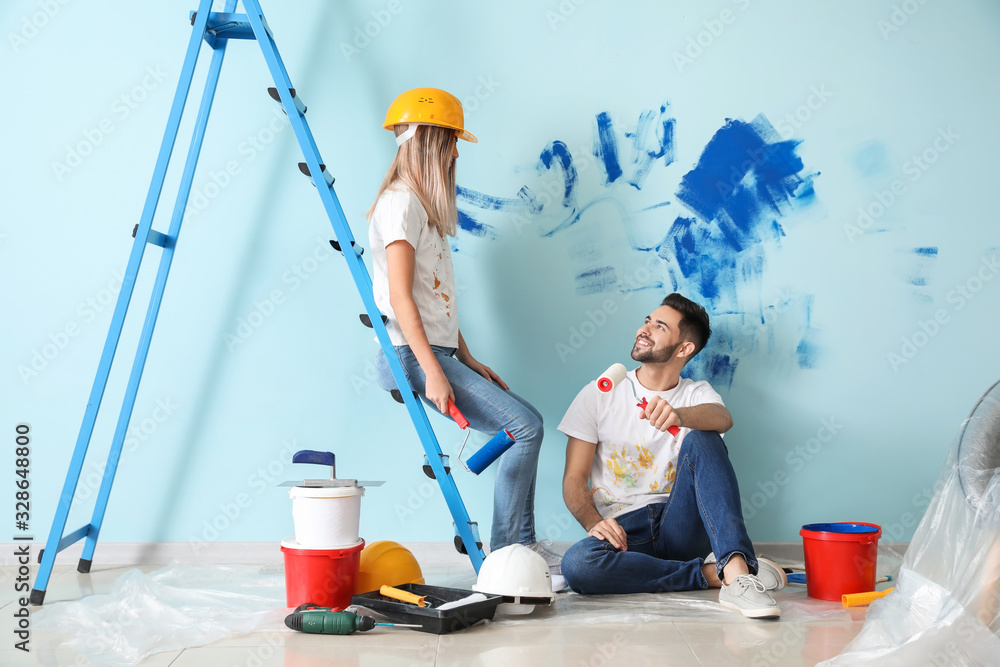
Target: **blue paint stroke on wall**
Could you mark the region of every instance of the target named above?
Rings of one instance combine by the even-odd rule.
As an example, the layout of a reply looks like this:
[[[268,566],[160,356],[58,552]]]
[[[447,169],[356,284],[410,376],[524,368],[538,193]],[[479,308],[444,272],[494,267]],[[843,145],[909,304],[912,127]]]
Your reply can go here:
[[[916,256],[911,259],[906,268],[905,280],[909,285],[920,288],[925,288],[929,285],[928,274],[932,269],[939,252],[937,247],[918,247],[910,249],[910,253]],[[932,303],[934,300],[928,289],[914,290],[915,295],[923,302]]]
[[[818,352],[817,347],[806,338],[803,338],[797,347],[796,352],[798,364],[801,368],[816,368]]]
[[[619,161],[617,140],[614,133],[610,116],[607,112],[600,112],[596,118],[596,126],[594,144],[594,154],[602,161],[606,174],[608,184],[616,181],[623,174]]]
[[[538,197],[526,183],[513,198],[497,197],[461,188],[460,201],[465,206],[508,214],[519,230],[528,223],[541,238],[550,238],[581,222],[582,216],[598,204],[610,203],[613,208],[588,214],[585,223],[607,229],[620,224],[626,232],[627,248],[595,242],[570,255],[578,268],[574,276],[577,294],[648,289],[664,290],[666,284],[705,305],[712,315],[728,314],[705,350],[688,365],[690,372],[723,387],[731,384],[741,354],[755,351],[763,334],[769,354],[794,354],[801,368],[815,367],[820,350],[808,321],[808,295],[782,300],[781,327],[803,332],[795,348],[776,350],[773,324],[764,326],[764,304],[748,295],[759,289],[765,269],[767,247],[778,248],[788,232],[782,218],[816,201],[814,179],[820,172],[806,173],[797,149],[801,142],[782,139],[762,114],[749,122],[730,118],[709,140],[694,167],[683,176],[675,195],[690,212],[664,219],[657,210],[673,201],[629,208],[625,193],[640,190],[655,164],[669,165],[675,162],[674,122],[665,103],[657,110],[643,110],[623,146],[632,153],[622,161],[616,131],[609,112],[603,111],[595,115],[594,152],[603,171],[597,193],[582,187],[572,154],[563,141],[553,140],[541,151],[535,170],[548,181],[537,185]],[[628,284],[617,272],[631,265],[647,265],[653,274],[640,285]],[[468,232],[484,236],[487,227],[465,211],[460,224]],[[752,335],[729,336],[749,324],[754,330]],[[630,173],[624,178],[623,163]]]
[[[869,141],[856,148],[852,156],[852,161],[859,174],[864,177],[872,177],[888,171],[889,167],[889,163],[887,157],[885,147],[881,142],[875,141]]]
[[[477,237],[495,240],[496,236],[495,230],[491,226],[480,223],[470,215],[460,210],[457,212],[457,223],[459,228]]]
[[[575,195],[574,190],[578,176],[571,153],[565,143],[561,141],[552,141],[540,154],[540,168],[551,169],[554,160],[561,169],[564,181],[564,193],[562,205],[567,208],[573,208],[575,204]]]
[[[660,106],[659,113],[649,110],[640,114],[636,130],[624,136],[632,139],[633,160],[633,172],[627,182],[638,190],[642,187],[654,162],[660,158],[664,159],[664,167],[674,162],[674,138],[675,120],[667,114],[667,104]]]
[[[779,141],[774,129],[763,116],[758,116],[752,123],[730,119],[708,142],[697,164],[682,179],[677,198],[697,215],[697,220],[679,216],[674,222],[660,247],[672,247],[682,275],[696,284],[699,292],[713,309],[736,307],[737,267],[741,254],[762,242],[766,231],[769,237],[785,235],[775,216],[783,215],[808,177],[802,177],[803,163],[795,153],[798,141]]]
[[[582,273],[576,276],[577,292],[583,294],[591,294],[615,290],[618,286],[618,278],[614,267],[609,266],[605,266]]]

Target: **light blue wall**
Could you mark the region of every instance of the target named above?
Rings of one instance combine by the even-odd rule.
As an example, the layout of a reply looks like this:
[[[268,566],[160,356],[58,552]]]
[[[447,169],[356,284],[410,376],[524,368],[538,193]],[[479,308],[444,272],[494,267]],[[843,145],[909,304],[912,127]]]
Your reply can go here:
[[[537,522],[540,536],[566,540],[583,536],[560,499],[565,439],[555,428],[578,389],[614,361],[626,361],[635,328],[672,288],[710,305],[716,337],[692,372],[712,379],[736,418],[727,442],[739,476],[752,538],[793,541],[804,522],[858,520],[881,523],[891,539],[909,539],[952,438],[977,396],[997,378],[998,237],[995,212],[1000,10],[995,2],[581,2],[326,2],[264,3],[265,11],[357,238],[367,242],[366,211],[395,148],[379,122],[393,96],[416,85],[446,88],[466,101],[467,123],[481,143],[460,146],[459,175],[465,226],[455,241],[462,327],[473,351],[543,412],[548,429],[538,471]],[[271,83],[255,44],[231,44],[159,322],[102,540],[278,540],[292,533],[290,501],[275,483],[311,473],[287,464],[294,448],[332,449],[342,474],[389,481],[364,497],[362,536],[406,540],[450,540],[450,519],[438,491],[420,472],[421,450],[404,412],[371,381],[376,343],[356,319],[361,306],[342,260],[326,253],[330,227],[310,183],[295,170],[300,151],[264,90]],[[0,273],[4,289],[2,403],[7,442],[19,421],[32,426],[32,531],[44,540],[77,434],[157,151],[190,30],[186,3],[34,2],[5,3],[0,81],[5,91]],[[86,522],[127,372],[117,365],[80,489],[85,499],[68,527]],[[488,527],[492,503],[491,473],[478,477],[456,475],[472,516]],[[155,264],[142,271],[120,351],[133,352]],[[541,154],[562,141],[578,174],[568,200],[561,168],[542,169]],[[452,424],[432,418],[445,450],[455,453],[462,434]],[[172,172],[155,227],[164,230],[178,176]],[[238,344],[240,322],[259,309],[271,313]],[[535,210],[517,204],[521,188],[535,196]],[[661,151],[642,174],[633,159]],[[614,146],[622,176],[605,165]],[[62,168],[71,149],[88,154]],[[704,201],[721,196],[724,214]],[[912,161],[926,152],[926,170]]]

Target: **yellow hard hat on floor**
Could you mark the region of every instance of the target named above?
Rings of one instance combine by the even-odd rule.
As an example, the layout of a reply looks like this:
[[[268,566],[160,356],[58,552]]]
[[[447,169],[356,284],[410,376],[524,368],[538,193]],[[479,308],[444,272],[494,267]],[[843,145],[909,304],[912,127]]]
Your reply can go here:
[[[409,583],[424,584],[424,579],[419,565],[410,551],[395,541],[376,541],[366,546],[361,554],[356,586],[356,594],[379,590],[383,585],[397,586]]]
[[[395,125],[405,124],[432,125],[458,130],[458,138],[474,143],[478,142],[477,138],[464,128],[464,116],[461,101],[446,91],[434,88],[416,88],[403,93],[394,100],[388,109],[383,126],[386,130],[393,130]]]

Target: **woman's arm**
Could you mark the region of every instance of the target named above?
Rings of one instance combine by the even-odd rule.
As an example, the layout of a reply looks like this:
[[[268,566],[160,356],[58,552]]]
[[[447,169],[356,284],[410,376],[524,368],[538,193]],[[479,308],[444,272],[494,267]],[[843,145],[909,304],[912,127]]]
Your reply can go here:
[[[431,348],[417,306],[413,297],[413,283],[415,264],[415,250],[407,241],[400,240],[390,243],[386,248],[390,304],[404,336],[426,377],[425,395],[443,414],[448,415],[448,398],[454,398],[454,393]]]

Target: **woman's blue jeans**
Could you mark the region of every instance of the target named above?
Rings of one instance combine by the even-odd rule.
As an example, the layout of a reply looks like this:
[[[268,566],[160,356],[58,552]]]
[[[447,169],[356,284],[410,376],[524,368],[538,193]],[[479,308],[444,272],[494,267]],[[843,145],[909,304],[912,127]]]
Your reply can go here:
[[[454,358],[455,348],[431,347],[455,394],[455,403],[474,429],[492,437],[505,428],[515,438],[515,444],[499,458],[494,491],[494,501],[490,548],[494,550],[516,543],[530,544],[535,542],[534,515],[534,498],[537,463],[543,436],[543,420],[539,412],[524,399],[488,380]],[[420,394],[426,404],[436,411],[437,407],[425,398],[425,375],[409,346],[397,346],[396,350],[412,389]],[[384,354],[380,349],[375,362],[378,384],[387,391],[397,388]],[[473,452],[467,452],[462,455],[467,459]]]
[[[757,560],[743,520],[737,479],[721,436],[717,432],[691,431],[685,437],[679,453],[676,478],[671,493],[665,502],[652,504],[616,517],[618,523],[627,533],[627,551],[619,551],[606,541],[590,536],[573,545],[565,554],[561,563],[562,573],[573,590],[582,594],[627,593],[648,593],[705,589],[709,585],[702,572],[705,557],[712,551],[718,557],[716,566],[720,579],[724,567],[732,555],[741,553],[753,574],[757,573]]]

